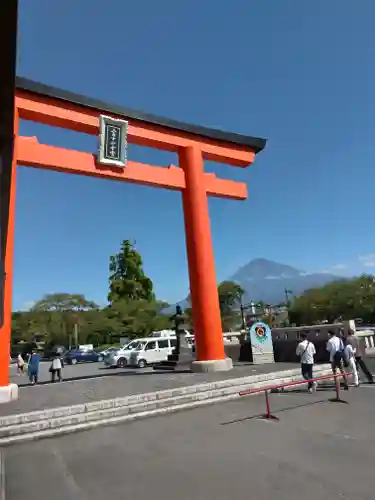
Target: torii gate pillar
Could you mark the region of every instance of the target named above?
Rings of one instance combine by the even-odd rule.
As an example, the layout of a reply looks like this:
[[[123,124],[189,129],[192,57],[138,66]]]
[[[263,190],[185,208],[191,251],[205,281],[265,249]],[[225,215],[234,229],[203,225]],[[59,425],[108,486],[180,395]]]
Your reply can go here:
[[[179,155],[179,162],[185,174],[185,189],[183,193],[183,203],[189,273],[192,307],[193,311],[200,311],[199,315],[193,314],[196,348],[198,360],[192,363],[193,371],[204,371],[229,370],[232,366],[232,360],[225,355],[223,340],[213,252],[208,207],[208,199],[205,187],[202,152],[199,148],[191,146],[183,149]]]

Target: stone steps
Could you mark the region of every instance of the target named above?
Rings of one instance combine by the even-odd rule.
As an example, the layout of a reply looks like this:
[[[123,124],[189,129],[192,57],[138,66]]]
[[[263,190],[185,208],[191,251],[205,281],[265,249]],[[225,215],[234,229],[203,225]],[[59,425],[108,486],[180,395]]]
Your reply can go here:
[[[300,368],[296,369],[225,380],[211,383],[200,384],[173,389],[106,400],[22,414],[4,416],[0,418],[0,446],[12,444],[91,429],[104,425],[111,425],[137,419],[180,411],[239,398],[238,392],[249,387],[258,388],[300,379]],[[315,376],[323,375],[331,373],[329,365],[316,366]]]

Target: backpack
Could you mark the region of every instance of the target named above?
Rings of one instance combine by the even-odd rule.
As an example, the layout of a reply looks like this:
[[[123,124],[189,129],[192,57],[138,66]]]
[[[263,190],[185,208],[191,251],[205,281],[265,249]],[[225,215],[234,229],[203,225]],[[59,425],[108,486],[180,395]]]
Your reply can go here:
[[[345,348],[344,342],[340,338],[340,349],[334,353],[334,361],[337,363],[343,363],[345,367],[348,367],[349,365],[349,361]]]

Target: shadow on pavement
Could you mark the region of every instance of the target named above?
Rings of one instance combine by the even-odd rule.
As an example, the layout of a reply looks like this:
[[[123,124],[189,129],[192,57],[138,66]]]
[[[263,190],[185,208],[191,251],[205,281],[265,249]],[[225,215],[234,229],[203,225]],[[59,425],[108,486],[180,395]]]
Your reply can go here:
[[[271,413],[274,415],[285,412],[297,409],[315,406],[316,405],[323,404],[332,403],[333,401],[329,399],[322,399],[318,400],[310,401],[309,402],[285,407],[280,409],[272,409],[271,405]],[[221,423],[222,426],[234,424],[239,423],[250,420],[259,419],[264,416],[265,412],[263,412],[233,420]]]
[[[147,376],[164,375],[168,373],[181,374],[188,373],[186,374],[191,374],[191,371],[181,370],[177,370],[172,372],[155,370],[144,372],[137,371],[136,369],[127,371],[118,371],[104,368],[100,368],[104,372],[102,373],[85,375],[73,377],[63,377],[62,382],[71,382],[92,379],[98,379],[108,377],[118,377],[141,376]],[[38,382],[37,386],[52,385],[58,385],[60,382],[51,382],[51,380],[45,380]],[[26,382],[17,384],[19,388],[26,387],[30,387],[30,384],[27,380]]]

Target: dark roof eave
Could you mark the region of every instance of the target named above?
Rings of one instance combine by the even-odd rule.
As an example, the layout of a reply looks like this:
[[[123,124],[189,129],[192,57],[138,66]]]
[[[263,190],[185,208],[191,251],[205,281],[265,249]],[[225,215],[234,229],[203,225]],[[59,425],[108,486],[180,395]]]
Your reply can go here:
[[[226,142],[250,148],[257,154],[264,149],[267,141],[266,139],[259,138],[223,131],[202,126],[189,124],[139,111],[134,110],[120,106],[106,103],[100,100],[88,97],[30,80],[26,78],[17,76],[16,79],[16,89],[64,101],[124,117],[129,119],[176,130],[182,132],[193,134],[213,140]]]

